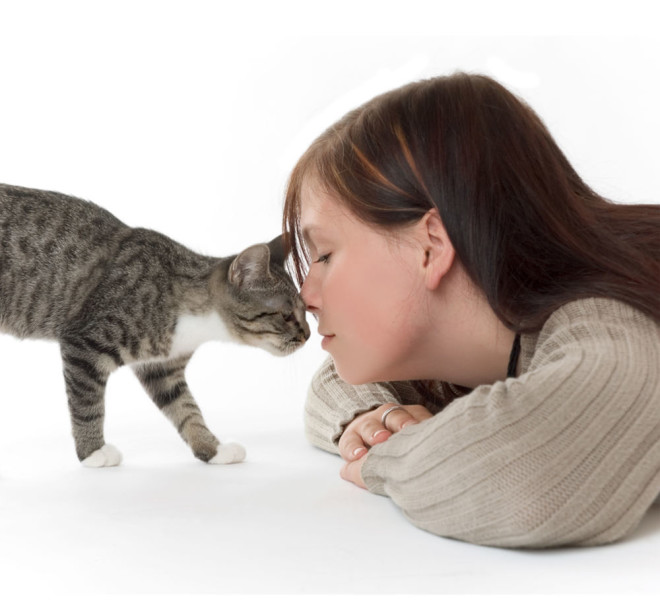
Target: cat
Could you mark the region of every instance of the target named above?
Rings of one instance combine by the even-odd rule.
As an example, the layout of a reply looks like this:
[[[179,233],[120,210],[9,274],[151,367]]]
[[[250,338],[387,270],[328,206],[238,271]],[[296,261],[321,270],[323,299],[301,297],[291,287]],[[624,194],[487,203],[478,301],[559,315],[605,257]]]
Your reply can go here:
[[[117,449],[103,440],[104,392],[109,375],[121,365],[130,365],[155,404],[171,420],[196,457],[208,463],[233,463],[243,461],[246,451],[237,443],[221,444],[206,425],[200,411],[187,386],[184,371],[196,347],[209,340],[226,340],[259,347],[283,357],[301,347],[310,336],[303,302],[284,266],[286,259],[281,235],[267,244],[253,245],[234,257],[216,258],[200,255],[153,230],[128,227],[108,211],[88,201],[58,193],[0,184],[0,331],[21,338],[51,339],[59,341],[76,454],[85,467],[117,466],[123,458]]]

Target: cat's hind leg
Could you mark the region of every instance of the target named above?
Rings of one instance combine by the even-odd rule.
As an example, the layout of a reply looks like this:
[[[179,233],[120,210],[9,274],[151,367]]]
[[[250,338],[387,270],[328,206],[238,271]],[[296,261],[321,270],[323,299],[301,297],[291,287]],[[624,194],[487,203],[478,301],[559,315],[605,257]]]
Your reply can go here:
[[[188,388],[185,378],[185,369],[191,356],[187,356],[161,362],[147,362],[134,365],[133,370],[153,401],[170,420],[177,429],[180,435],[190,447],[197,458],[208,463],[221,464],[242,462],[245,457],[245,449],[237,443],[221,444],[208,428],[200,410]]]
[[[105,408],[104,395],[108,377],[116,366],[109,358],[97,351],[94,345],[90,345],[81,340],[67,340],[61,341],[61,350],[70,415],[77,456],[85,467],[107,467],[120,465],[122,457],[118,450],[113,446],[105,443],[103,431]]]

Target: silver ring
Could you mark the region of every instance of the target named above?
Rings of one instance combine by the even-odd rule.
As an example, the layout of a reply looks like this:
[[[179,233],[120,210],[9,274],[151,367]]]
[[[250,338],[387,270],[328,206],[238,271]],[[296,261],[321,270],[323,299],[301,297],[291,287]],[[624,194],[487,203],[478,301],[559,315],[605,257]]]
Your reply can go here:
[[[389,429],[386,424],[386,419],[389,414],[394,411],[400,410],[405,411],[405,408],[399,405],[395,405],[395,406],[388,408],[383,414],[381,418],[381,422],[383,426],[387,429]]]

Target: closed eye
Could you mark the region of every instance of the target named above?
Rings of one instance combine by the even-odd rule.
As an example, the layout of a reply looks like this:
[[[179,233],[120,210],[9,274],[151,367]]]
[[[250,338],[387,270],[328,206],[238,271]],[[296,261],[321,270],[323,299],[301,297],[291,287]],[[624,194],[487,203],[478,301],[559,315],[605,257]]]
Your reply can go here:
[[[319,259],[314,263],[328,263],[331,253],[327,253],[327,254],[320,256]]]
[[[292,313],[285,316],[284,317],[284,321],[288,323],[293,322],[295,319],[294,313],[293,315]]]

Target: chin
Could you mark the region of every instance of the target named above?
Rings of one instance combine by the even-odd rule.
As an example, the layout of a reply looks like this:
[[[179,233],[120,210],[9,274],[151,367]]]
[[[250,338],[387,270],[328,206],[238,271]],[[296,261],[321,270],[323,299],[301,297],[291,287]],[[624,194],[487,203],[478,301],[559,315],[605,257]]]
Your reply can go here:
[[[345,369],[342,365],[335,360],[335,368],[340,378],[349,385],[356,386],[385,380],[378,378],[369,377],[368,372],[361,370],[356,370],[354,365],[352,369]]]
[[[262,348],[266,350],[271,354],[275,356],[282,357],[287,356],[295,352],[304,346],[304,342],[296,341],[291,342],[287,342],[281,345],[275,345],[271,344],[263,345]]]
[[[259,346],[268,352],[273,356],[282,357],[286,356],[292,353],[297,348],[283,348],[269,344],[261,345]]]
[[[409,369],[402,369],[400,364],[382,366],[376,365],[359,365],[359,361],[353,360],[343,361],[339,360],[333,356],[336,372],[343,381],[350,385],[356,386],[371,383],[421,379],[414,377]]]

